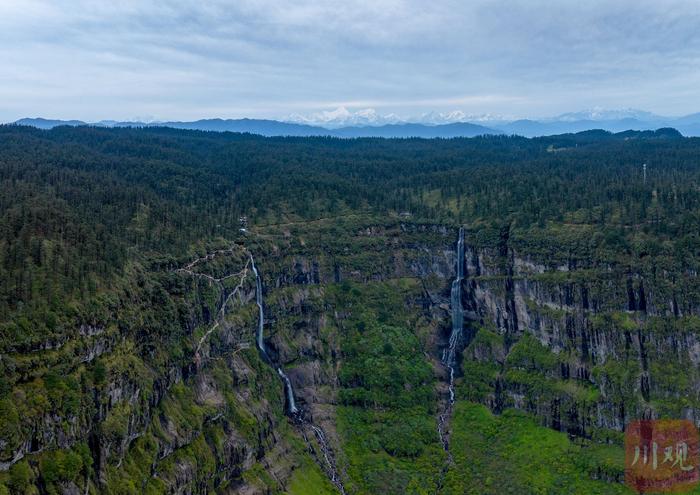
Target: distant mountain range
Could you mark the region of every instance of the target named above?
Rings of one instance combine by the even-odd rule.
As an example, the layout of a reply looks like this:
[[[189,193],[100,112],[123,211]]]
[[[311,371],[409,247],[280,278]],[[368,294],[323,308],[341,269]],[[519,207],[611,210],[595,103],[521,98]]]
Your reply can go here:
[[[563,114],[557,117],[534,120],[525,119],[513,120],[491,115],[469,116],[460,111],[425,114],[417,118],[418,122],[402,121],[393,114],[381,116],[371,109],[354,112],[341,108],[332,112],[324,112],[306,117],[298,115],[289,117],[291,121],[252,119],[206,119],[189,122],[174,121],[168,122],[134,122],[103,121],[90,123],[77,120],[51,120],[39,118],[26,118],[18,120],[16,124],[48,129],[61,125],[75,126],[86,125],[105,127],[146,127],[157,126],[195,130],[225,132],[245,132],[267,136],[330,136],[347,138],[364,137],[407,138],[411,137],[432,138],[473,137],[479,135],[514,134],[529,137],[556,135],[599,129],[615,133],[630,130],[642,131],[663,128],[674,128],[686,136],[700,136],[700,112],[680,117],[665,117],[635,109],[611,110],[597,109]]]
[[[72,120],[51,120],[39,118],[24,118],[15,122],[15,124],[47,129],[63,125],[73,126],[88,125],[102,127],[165,127],[194,130],[225,132],[245,132],[267,136],[327,136],[347,138],[366,137],[405,138],[411,137],[430,138],[472,137],[489,134],[502,134],[501,131],[475,124],[463,122],[440,125],[430,125],[409,123],[389,124],[378,126],[353,126],[331,129],[324,127],[270,120],[248,119],[206,119],[190,122],[160,122],[156,123],[103,121],[94,123]]]

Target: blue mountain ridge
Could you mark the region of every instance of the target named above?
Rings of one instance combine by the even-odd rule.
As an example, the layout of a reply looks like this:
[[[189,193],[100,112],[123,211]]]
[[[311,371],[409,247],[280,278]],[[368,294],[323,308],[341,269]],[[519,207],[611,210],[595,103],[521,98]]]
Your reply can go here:
[[[700,136],[700,112],[678,118],[660,118],[656,120],[640,120],[633,118],[625,118],[610,120],[591,120],[587,119],[570,121],[554,120],[547,121],[523,119],[510,122],[495,122],[487,126],[468,122],[463,122],[434,125],[415,123],[388,124],[379,126],[350,126],[333,129],[309,125],[261,119],[203,119],[195,121],[176,121],[147,123],[135,121],[131,122],[105,121],[91,123],[78,120],[61,120],[38,118],[22,118],[14,124],[31,126],[43,129],[50,129],[57,126],[76,126],[87,125],[101,127],[166,127],[191,130],[250,133],[265,136],[327,136],[347,138],[368,137],[399,138],[439,138],[472,137],[482,135],[518,135],[526,137],[534,137],[567,134],[593,130],[602,130],[617,134],[626,130],[643,131],[665,128],[676,128],[683,136]]]

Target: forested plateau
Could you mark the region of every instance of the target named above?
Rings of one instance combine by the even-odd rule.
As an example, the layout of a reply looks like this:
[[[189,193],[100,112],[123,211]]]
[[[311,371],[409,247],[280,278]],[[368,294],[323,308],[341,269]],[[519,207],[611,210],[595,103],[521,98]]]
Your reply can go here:
[[[700,139],[685,138],[672,129],[612,134],[602,130],[533,139],[505,135],[452,139],[346,139],[315,137],[267,138],[253,135],[154,128],[57,127],[51,130],[11,125],[0,127],[0,493],[37,494],[533,494],[634,493],[625,486],[623,436],[627,424],[641,418],[685,418],[700,423]],[[462,334],[451,342],[456,278],[464,317]],[[453,388],[443,351],[456,345]]]

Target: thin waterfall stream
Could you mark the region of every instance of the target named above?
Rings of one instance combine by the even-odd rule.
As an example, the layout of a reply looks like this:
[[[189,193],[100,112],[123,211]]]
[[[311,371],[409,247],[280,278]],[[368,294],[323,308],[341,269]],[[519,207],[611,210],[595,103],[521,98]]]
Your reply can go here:
[[[449,398],[443,410],[438,419],[438,434],[444,450],[447,454],[447,462],[442,474],[443,479],[453,460],[449,448],[449,437],[448,424],[452,414],[452,410],[455,400],[454,382],[455,378],[455,369],[458,365],[457,360],[458,351],[463,338],[464,314],[461,300],[461,290],[464,277],[464,229],[460,227],[459,231],[456,252],[456,276],[452,283],[450,296],[451,316],[451,331],[447,346],[443,349],[441,361],[447,369],[449,374],[448,383]]]
[[[234,272],[218,278],[207,274],[194,271],[194,267],[200,263],[213,260],[217,255],[230,254],[235,250],[233,246],[228,249],[215,251],[196,259],[183,267],[175,270],[196,277],[201,277],[217,285],[222,291],[221,301],[218,306],[214,325],[199,339],[195,351],[195,361],[199,367],[201,361],[200,352],[208,337],[225,321],[227,306],[235,295],[240,293],[250,268],[255,276],[256,290],[255,294],[258,311],[258,326],[255,337],[257,349],[264,361],[274,369],[283,383],[285,394],[285,412],[299,429],[301,434],[320,467],[324,470],[329,479],[342,495],[346,494],[342,481],[338,473],[334,454],[326,435],[322,428],[312,422],[312,418],[297,406],[293,385],[281,366],[275,364],[265,344],[264,335],[264,314],[262,284],[261,278],[252,255],[247,249],[243,248],[249,259],[243,269],[239,272]],[[238,275],[240,279],[235,289],[227,295],[223,281]],[[315,438],[320,451],[318,455],[309,438]],[[242,345],[239,350],[247,347]]]
[[[258,319],[258,329],[256,335],[256,344],[264,360],[272,365],[272,362],[266,348],[264,340],[264,314],[263,305],[262,286],[261,279],[252,254],[250,256],[252,270],[255,276],[256,284],[256,303],[258,307],[259,318]],[[279,365],[276,370],[284,385],[286,401],[286,406],[287,412],[290,416],[295,417],[299,414],[299,410],[296,404],[294,391],[291,382]]]
[[[462,339],[464,320],[464,314],[461,301],[461,289],[464,276],[464,230],[460,227],[457,246],[456,277],[453,281],[451,289],[451,298],[452,328],[447,348],[443,352],[442,362],[449,368],[449,382],[450,404],[453,404],[455,399],[454,386],[454,373],[456,364],[456,357],[458,346]]]
[[[305,413],[297,407],[293,386],[289,378],[280,366],[276,366],[276,371],[283,383],[285,392],[286,404],[286,412],[300,428],[302,434],[311,451],[311,444],[304,429],[307,425],[312,431],[321,450],[323,461],[317,455],[317,460],[326,473],[330,480],[336,487],[342,495],[347,494],[337,470],[335,457],[325,434],[321,427],[312,423]],[[256,335],[256,343],[264,361],[274,367],[264,341],[264,316],[262,286],[261,278],[257,269],[253,256],[249,252],[251,267],[256,279],[256,303],[258,307],[258,327]]]

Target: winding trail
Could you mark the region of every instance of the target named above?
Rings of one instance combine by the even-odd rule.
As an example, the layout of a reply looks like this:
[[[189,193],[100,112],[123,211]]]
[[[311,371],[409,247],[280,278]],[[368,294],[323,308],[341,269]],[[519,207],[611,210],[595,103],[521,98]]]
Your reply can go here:
[[[241,276],[238,284],[230,294],[226,298],[220,307],[216,323],[200,338],[195,351],[195,356],[198,356],[202,346],[207,339],[218,327],[221,321],[225,318],[226,310],[229,302],[233,297],[235,295],[239,293],[242,287],[248,271],[248,264],[246,264],[243,270],[240,272]],[[219,282],[221,282],[230,276],[219,279]]]
[[[242,287],[247,276],[250,259],[246,264],[242,270],[218,278],[207,274],[193,271],[193,268],[200,263],[213,260],[217,255],[226,254],[232,254],[235,248],[233,246],[228,249],[215,251],[204,256],[196,259],[183,267],[175,270],[175,272],[185,273],[191,276],[206,279],[218,285],[223,295],[227,292],[223,283],[227,279],[240,275],[239,282],[235,288],[226,296],[217,309],[214,323],[199,340],[195,348],[194,358],[196,363],[199,364],[201,360],[200,353],[202,347],[213,332],[218,328],[225,318],[228,305],[235,295],[240,293]]]
[[[214,251],[194,260],[183,267],[174,271],[208,280],[218,285],[224,295],[226,291],[224,281],[233,277],[239,277],[238,285],[223,299],[218,308],[214,323],[199,340],[195,349],[195,362],[199,365],[201,360],[200,353],[202,347],[210,336],[222,323],[226,316],[229,303],[241,290],[250,270],[255,275],[256,291],[256,304],[258,308],[258,325],[256,333],[256,346],[263,360],[274,369],[283,383],[286,401],[285,408],[287,414],[297,426],[310,451],[331,482],[342,495],[347,495],[337,469],[335,456],[325,433],[321,427],[313,423],[310,417],[297,406],[292,382],[286,374],[281,366],[274,363],[265,343],[264,332],[264,306],[261,277],[257,268],[253,255],[244,247],[242,248],[248,259],[242,270],[220,277],[216,277],[193,270],[197,265],[204,262],[213,260],[216,256],[234,253],[235,245],[227,249]],[[320,451],[320,456],[316,451],[306,432],[306,427],[311,430]],[[244,344],[233,352],[235,353],[249,346]]]

